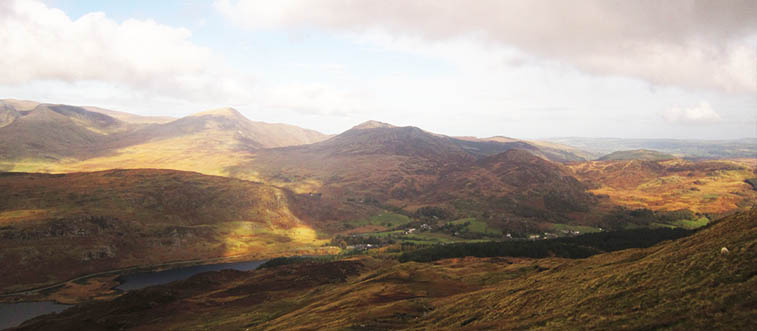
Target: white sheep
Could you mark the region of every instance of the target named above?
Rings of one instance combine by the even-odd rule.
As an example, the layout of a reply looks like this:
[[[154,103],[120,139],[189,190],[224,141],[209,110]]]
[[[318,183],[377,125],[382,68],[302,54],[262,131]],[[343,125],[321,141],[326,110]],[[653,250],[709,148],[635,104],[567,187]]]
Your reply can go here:
[[[727,255],[729,254],[729,250],[725,247],[722,247],[720,251],[721,255]]]

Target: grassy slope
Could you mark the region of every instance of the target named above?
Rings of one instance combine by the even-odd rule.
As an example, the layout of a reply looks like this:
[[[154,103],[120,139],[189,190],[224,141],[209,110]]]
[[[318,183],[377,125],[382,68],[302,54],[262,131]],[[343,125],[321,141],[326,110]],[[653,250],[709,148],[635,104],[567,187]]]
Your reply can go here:
[[[5,173],[0,177],[0,256],[5,267],[0,271],[0,289],[27,288],[34,284],[41,284],[64,280],[77,275],[135,265],[159,264],[164,262],[246,254],[268,256],[298,250],[308,251],[323,244],[324,240],[318,239],[315,230],[291,213],[289,195],[282,190],[262,184],[239,180],[170,170],[112,170],[99,172],[60,175]]]
[[[753,202],[757,200],[757,193],[744,180],[754,176],[755,168],[755,160],[741,160],[703,161],[696,162],[680,160],[662,161],[623,161],[589,162],[569,165],[577,178],[594,186],[593,193],[607,195],[614,204],[634,208],[647,208],[655,210],[668,210],[689,209],[695,212],[710,213],[721,213],[741,209],[750,208]]]
[[[651,329],[655,328],[690,329],[748,329],[757,322],[756,274],[757,210],[725,218],[689,237],[643,249],[633,249],[598,255],[583,260],[494,258],[482,259],[471,258],[443,260],[432,263],[399,263],[381,258],[361,257],[315,264],[305,263],[281,266],[248,273],[227,271],[200,275],[185,281],[131,293],[112,302],[92,304],[72,309],[56,316],[43,317],[24,326],[24,330],[61,329],[99,329],[133,327],[140,329],[259,329],[286,330],[295,328],[314,329],[522,329]],[[721,256],[720,247],[729,247],[730,254]]]

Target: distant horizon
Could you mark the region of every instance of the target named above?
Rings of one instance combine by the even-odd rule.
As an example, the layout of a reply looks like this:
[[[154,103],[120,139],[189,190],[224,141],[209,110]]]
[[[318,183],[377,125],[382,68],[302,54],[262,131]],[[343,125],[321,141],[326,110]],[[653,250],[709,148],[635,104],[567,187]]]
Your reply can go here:
[[[99,105],[85,104],[87,105],[70,104],[54,102],[42,102],[35,100],[23,99],[11,97],[2,97],[0,100],[12,100],[24,102],[36,102],[42,104],[62,105],[80,107],[92,107],[142,116],[159,117],[166,117],[178,119],[200,113],[214,110],[230,108],[238,111],[248,120],[273,124],[295,125],[304,129],[312,130],[327,135],[337,135],[349,130],[354,127],[366,122],[374,121],[388,124],[399,127],[416,127],[428,132],[445,135],[451,137],[470,137],[478,139],[484,139],[502,137],[522,140],[543,141],[547,141],[559,139],[608,139],[631,140],[665,140],[688,141],[729,141],[748,140],[753,139],[757,140],[757,136],[749,137],[723,138],[683,138],[661,137],[652,138],[599,136],[562,136],[540,137],[520,137],[503,134],[499,134],[488,136],[478,136],[469,134],[453,135],[442,132],[428,130],[421,126],[415,125],[397,125],[393,123],[375,119],[369,119],[358,122],[351,126],[341,131],[335,132],[325,132],[310,127],[284,122],[272,122],[251,118],[235,107],[225,106],[213,107],[181,115],[140,114],[140,113],[114,109]]]

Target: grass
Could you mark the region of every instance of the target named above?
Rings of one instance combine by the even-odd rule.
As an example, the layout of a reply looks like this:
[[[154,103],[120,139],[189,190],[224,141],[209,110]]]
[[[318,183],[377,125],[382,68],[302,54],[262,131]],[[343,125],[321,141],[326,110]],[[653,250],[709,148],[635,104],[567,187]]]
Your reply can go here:
[[[358,226],[373,225],[386,227],[388,228],[400,226],[404,225],[413,221],[410,217],[403,215],[387,211],[386,211],[376,215],[362,219],[349,222],[351,224]]]
[[[482,234],[497,235],[501,235],[503,231],[491,227],[484,221],[479,220],[475,218],[466,218],[460,219],[450,223],[457,224],[462,224],[468,223],[470,224],[465,228],[470,232]]]
[[[48,211],[43,209],[22,209],[18,210],[12,210],[4,211],[0,212],[0,223],[9,223],[15,221],[20,221],[25,219],[34,218],[38,218],[48,213]]]
[[[700,217],[700,218],[689,220],[679,220],[674,222],[674,225],[681,228],[688,229],[695,229],[700,228],[705,226],[709,223],[709,219],[706,217]]]
[[[465,240],[464,239],[451,236],[446,234],[427,232],[423,232],[419,233],[415,233],[406,236],[400,239],[403,242],[411,243],[419,245],[426,245],[446,243],[451,243],[461,241]]]

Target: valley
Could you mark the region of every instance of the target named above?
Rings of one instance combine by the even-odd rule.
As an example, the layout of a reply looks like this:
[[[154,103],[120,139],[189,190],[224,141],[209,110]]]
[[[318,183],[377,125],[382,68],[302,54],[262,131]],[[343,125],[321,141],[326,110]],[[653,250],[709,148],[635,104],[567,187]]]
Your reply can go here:
[[[329,331],[437,330],[753,330],[757,324],[757,90],[755,83],[756,0],[578,1],[540,0],[475,1],[231,0],[98,1],[80,0],[0,0],[0,331],[324,330]]]
[[[42,330],[50,327],[99,329],[145,327],[153,329],[186,328],[236,329],[245,328],[268,329],[313,328],[346,329],[456,328],[472,330],[486,328],[606,328],[745,329],[755,322],[753,289],[754,281],[755,215],[753,211],[727,217],[688,237],[660,243],[649,248],[631,249],[595,255],[586,259],[546,258],[539,259],[512,257],[443,259],[432,263],[400,262],[394,260],[389,252],[324,261],[304,261],[268,267],[251,273],[228,270],[198,275],[183,281],[133,292],[109,302],[77,306],[60,314],[41,317],[24,324],[19,330]],[[719,253],[723,245],[732,249],[726,257]]]
[[[4,100],[0,152],[0,258],[6,267],[0,271],[0,302],[39,301],[78,304],[93,302],[124,307],[145,300],[164,300],[174,319],[154,325],[177,328],[188,325],[227,328],[239,328],[241,320],[277,330],[314,322],[311,304],[328,299],[359,310],[369,303],[331,297],[348,291],[371,297],[371,308],[360,314],[349,309],[325,310],[337,327],[374,326],[379,329],[399,327],[413,318],[429,328],[444,322],[483,327],[505,317],[458,311],[448,303],[469,300],[522,301],[507,295],[539,280],[543,270],[565,270],[570,283],[582,281],[578,269],[608,265],[604,261],[627,261],[629,254],[652,254],[646,243],[620,247],[641,249],[636,253],[618,252],[565,243],[636,230],[663,231],[725,231],[720,223],[752,225],[757,192],[750,183],[757,175],[755,158],[688,159],[653,151],[619,151],[603,157],[565,145],[500,137],[484,138],[445,136],[420,129],[369,121],[333,136],[291,126],[251,121],[232,108],[207,111],[178,119],[144,117],[104,109]],[[126,293],[117,289],[130,274],[223,263],[262,260],[288,256],[324,256],[320,260],[244,273],[225,271],[200,275],[162,287]],[[173,309],[213,314],[212,325],[189,319]],[[548,325],[575,326],[556,307]],[[236,286],[253,291],[279,303],[261,306],[260,298],[245,297]],[[537,327],[542,318],[513,319],[513,327]],[[218,302],[231,302],[237,318],[214,311]],[[126,316],[116,317],[153,325],[151,315]],[[545,277],[547,291],[573,292]],[[59,323],[53,317],[23,326],[37,330],[47,323]],[[415,254],[445,258],[409,262],[405,257]],[[517,256],[502,252],[524,251],[543,253]],[[304,282],[290,289],[280,285],[295,280]],[[544,304],[544,293],[526,300]],[[292,290],[306,291],[292,304]],[[476,251],[490,249],[500,253],[478,256]],[[277,317],[291,314],[298,317],[287,323]],[[174,293],[165,298],[152,298],[163,290]],[[454,256],[456,249],[471,250],[469,255]],[[269,289],[248,285],[259,282],[273,286]],[[513,246],[506,249],[488,247],[494,243]],[[749,247],[752,239],[739,237]]]

